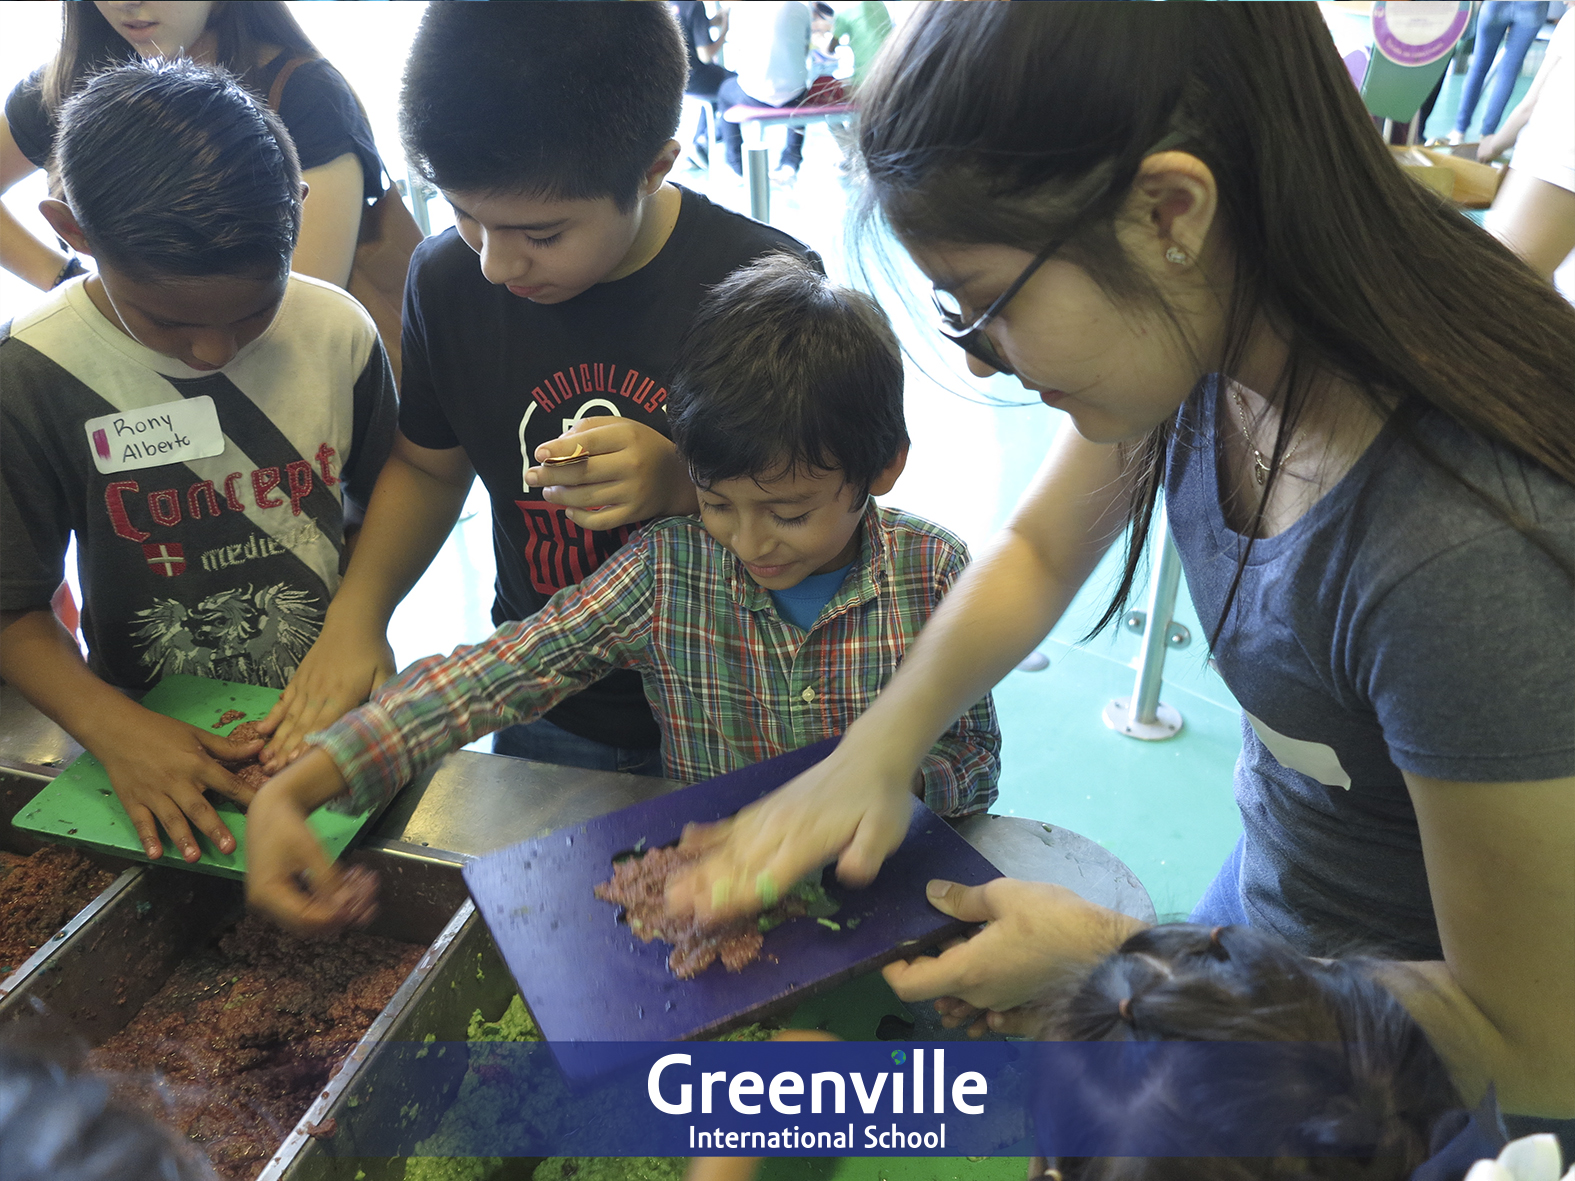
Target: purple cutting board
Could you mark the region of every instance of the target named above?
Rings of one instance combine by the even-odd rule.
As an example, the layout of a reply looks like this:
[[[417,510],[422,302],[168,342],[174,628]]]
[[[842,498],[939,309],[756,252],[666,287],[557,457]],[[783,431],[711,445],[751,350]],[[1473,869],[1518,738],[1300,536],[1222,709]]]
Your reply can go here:
[[[670,944],[640,941],[618,917],[618,907],[593,897],[594,886],[611,877],[613,856],[643,846],[658,847],[677,840],[686,822],[715,820],[734,813],[824,758],[837,742],[835,738],[473,860],[463,870],[470,892],[537,1023],[550,1041],[656,1041],[716,1035],[872,968],[939,943],[969,927],[936,911],[926,900],[925,884],[934,877],[978,885],[1002,873],[917,799],[906,839],[867,889],[852,890],[837,883],[830,868],[824,876],[828,892],[841,904],[835,932],[807,917],[789,921],[767,933],[761,959],[734,974],[717,962],[690,981],[680,981],[666,968]]]

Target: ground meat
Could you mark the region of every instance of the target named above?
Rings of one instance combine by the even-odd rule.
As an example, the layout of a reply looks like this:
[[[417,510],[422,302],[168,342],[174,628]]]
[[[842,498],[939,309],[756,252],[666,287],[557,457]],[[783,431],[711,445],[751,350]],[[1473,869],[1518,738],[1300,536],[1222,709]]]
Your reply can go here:
[[[251,761],[234,768],[234,774],[241,783],[255,790],[261,788],[271,777],[257,761]]]
[[[10,974],[115,879],[115,872],[98,868],[78,851],[60,846],[47,846],[26,857],[0,852],[0,978]]]
[[[235,727],[228,736],[233,742],[245,742],[257,740],[265,737],[260,731],[258,722],[253,721],[243,723]]]
[[[224,712],[217,721],[209,728],[218,729],[232,722],[245,717],[245,711],[231,709]]]
[[[271,776],[254,757],[232,761],[221,760],[222,765],[232,772],[243,784],[254,789],[260,789]],[[228,737],[235,742],[246,742],[263,738],[256,722],[244,722],[232,731]],[[238,711],[229,711],[225,717]]]
[[[92,1054],[92,1065],[122,1074],[121,1095],[126,1101],[165,1120],[200,1144],[225,1181],[248,1181],[256,1176],[417,962],[425,948],[355,932],[330,940],[305,940],[288,935],[259,918],[250,916],[189,955],[126,1027]]]
[[[667,963],[678,979],[692,979],[719,958],[727,969],[736,973],[759,958],[763,944],[761,917],[752,915],[721,927],[705,929],[692,919],[678,922],[666,913],[664,895],[668,879],[701,856],[698,849],[677,846],[653,850],[615,864],[613,878],[594,887],[595,897],[624,907],[624,916],[632,932],[648,943],[656,938],[675,945]],[[807,912],[803,901],[791,895],[763,915],[768,920],[801,916]]]

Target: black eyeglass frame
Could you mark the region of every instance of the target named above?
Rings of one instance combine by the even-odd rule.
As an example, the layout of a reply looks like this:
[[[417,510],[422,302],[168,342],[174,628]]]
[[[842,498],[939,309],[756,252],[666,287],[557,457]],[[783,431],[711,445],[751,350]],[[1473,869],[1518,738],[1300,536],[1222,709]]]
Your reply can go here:
[[[932,301],[941,317],[940,333],[970,354],[999,372],[1011,376],[1016,376],[1013,368],[998,352],[983,330],[1006,306],[1045,262],[1066,242],[1059,238],[1045,246],[996,300],[975,320],[966,326],[954,323],[954,317],[941,304],[938,293],[932,292]]]
[[[932,293],[932,299],[943,322],[939,329],[942,335],[999,372],[1016,377],[1011,365],[1001,357],[982,329],[998,315],[1033,275],[1053,254],[1068,242],[1068,236],[1053,241],[1044,247],[1010,286],[974,321],[965,327],[955,323],[951,314],[941,305],[937,294]],[[1180,130],[1171,130],[1144,153],[1145,157],[1176,148],[1188,141],[1188,135]]]

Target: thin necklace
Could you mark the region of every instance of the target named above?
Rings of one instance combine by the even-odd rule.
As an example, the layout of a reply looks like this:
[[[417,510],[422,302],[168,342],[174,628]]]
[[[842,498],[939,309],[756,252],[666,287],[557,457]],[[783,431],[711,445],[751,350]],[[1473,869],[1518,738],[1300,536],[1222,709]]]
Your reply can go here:
[[[1264,485],[1273,468],[1261,450],[1257,447],[1249,423],[1247,410],[1239,389],[1234,382],[1227,381],[1227,388],[1236,407],[1242,434],[1253,457],[1253,475],[1256,484],[1260,487]],[[1295,442],[1281,455],[1279,463],[1282,467],[1287,465],[1298,449],[1299,442]]]

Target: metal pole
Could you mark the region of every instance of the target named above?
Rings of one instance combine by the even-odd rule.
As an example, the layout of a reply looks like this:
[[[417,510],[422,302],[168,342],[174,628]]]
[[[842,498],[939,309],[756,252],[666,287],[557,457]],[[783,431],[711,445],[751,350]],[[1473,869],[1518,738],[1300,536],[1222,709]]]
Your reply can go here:
[[[1169,534],[1167,517],[1162,507],[1153,526],[1152,554],[1153,570],[1142,643],[1142,651],[1131,697],[1112,700],[1102,713],[1107,725],[1125,735],[1150,741],[1170,738],[1180,731],[1184,722],[1178,710],[1159,702],[1164,663],[1181,571],[1179,555]]]
[[[1151,583],[1147,617],[1142,642],[1142,658],[1134,685],[1135,707],[1135,720],[1146,725],[1156,722],[1167,644],[1167,634],[1179,585],[1180,569],[1179,556],[1169,536],[1167,519],[1160,517],[1160,535],[1155,541],[1156,567]]]
[[[746,170],[751,213],[751,217],[762,223],[770,223],[769,153],[764,145],[751,144],[746,149]]]

